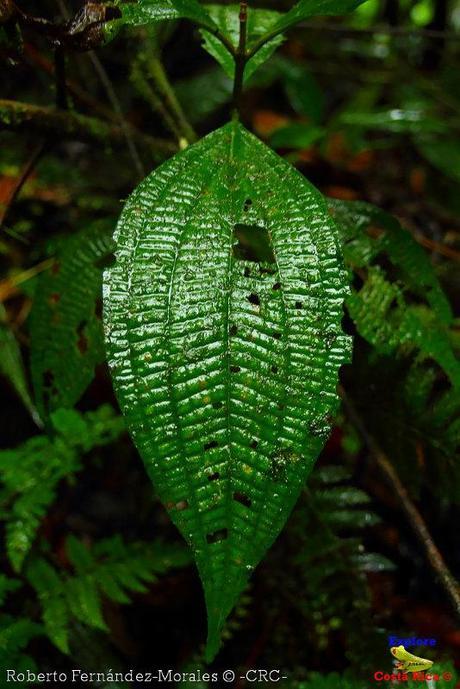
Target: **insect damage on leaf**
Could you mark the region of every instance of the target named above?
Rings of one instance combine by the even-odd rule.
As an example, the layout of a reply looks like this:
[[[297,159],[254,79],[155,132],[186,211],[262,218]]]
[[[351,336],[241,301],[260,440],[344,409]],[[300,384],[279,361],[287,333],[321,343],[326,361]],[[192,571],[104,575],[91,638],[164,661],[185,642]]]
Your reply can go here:
[[[336,387],[339,367],[348,360],[350,343],[341,328],[346,281],[335,228],[320,194],[295,170],[239,125],[232,122],[162,165],[139,186],[127,203],[116,230],[116,263],[104,275],[104,319],[109,361],[120,405],[149,474],[171,516],[191,547],[203,582],[208,613],[208,660],[217,652],[223,624],[253,570],[280,531],[329,432],[329,421],[337,403]]]

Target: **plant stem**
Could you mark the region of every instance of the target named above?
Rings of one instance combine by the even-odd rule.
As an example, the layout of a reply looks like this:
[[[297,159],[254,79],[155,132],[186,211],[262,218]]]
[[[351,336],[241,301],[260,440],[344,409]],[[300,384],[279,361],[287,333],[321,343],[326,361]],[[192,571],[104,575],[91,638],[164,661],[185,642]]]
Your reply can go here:
[[[450,571],[428,530],[422,516],[413,502],[398,475],[392,463],[374,438],[368,431],[354,405],[342,387],[340,387],[339,392],[350,420],[358,431],[372,454],[381,473],[393,490],[401,505],[401,509],[405,514],[409,523],[425,551],[427,560],[443,587],[457,615],[460,616],[460,591],[458,583]]]
[[[154,50],[150,55],[143,51],[139,53],[134,61],[132,69],[132,76],[133,82],[140,94],[152,108],[158,112],[167,127],[176,138],[180,148],[186,147],[190,143],[196,141],[197,137],[182,108],[177,98],[160,59]],[[153,84],[153,88],[149,81],[149,76]]]
[[[233,109],[234,117],[238,119],[240,109],[242,89],[243,89],[244,70],[247,62],[246,46],[247,32],[247,3],[243,0],[240,2],[239,25],[239,42],[235,56],[235,73],[233,93]]]
[[[125,131],[119,125],[96,118],[67,111],[59,111],[53,108],[28,104],[4,99],[0,99],[0,130],[25,131],[29,133],[35,133],[105,145],[110,144],[120,146],[125,146]],[[155,161],[160,162],[177,152],[177,147],[173,142],[145,135],[127,124],[132,139],[142,148],[152,154]]]

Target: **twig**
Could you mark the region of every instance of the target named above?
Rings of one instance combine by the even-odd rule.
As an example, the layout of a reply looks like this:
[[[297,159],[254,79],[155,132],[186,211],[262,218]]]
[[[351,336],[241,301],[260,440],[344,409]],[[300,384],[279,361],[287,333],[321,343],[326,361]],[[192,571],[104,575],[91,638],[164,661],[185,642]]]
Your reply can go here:
[[[120,125],[104,121],[100,119],[70,112],[59,111],[49,107],[33,105],[4,99],[0,99],[0,130],[5,129],[50,135],[105,145],[110,144],[118,146],[125,145],[125,135]],[[172,155],[177,151],[177,147],[173,142],[145,135],[128,125],[133,139],[141,147],[148,150],[157,162],[161,161]]]
[[[54,264],[54,260],[52,257],[51,259],[47,259],[32,267],[0,282],[0,303],[2,303],[12,296],[16,295],[18,285],[19,285],[31,279],[42,272],[50,268]]]
[[[132,134],[131,129],[126,121],[117,95],[107,74],[105,69],[94,51],[89,51],[88,55],[101,81],[111,104],[118,117],[121,130],[125,139],[129,151],[138,175],[142,178],[145,176],[145,171],[137,149],[135,140]]]
[[[41,141],[35,148],[25,164],[10,193],[7,200],[0,208],[0,228],[3,228],[10,210],[17,198],[33,170],[46,149],[46,141]]]
[[[417,242],[423,246],[439,254],[458,262],[460,262],[460,252],[448,246],[437,241],[431,239],[424,236],[418,232],[413,232],[412,235]]]
[[[66,76],[65,53],[61,48],[56,48],[54,56],[55,58],[55,77],[56,91],[55,100],[57,109],[66,110],[68,109],[67,87],[66,82]]]
[[[190,143],[196,140],[196,134],[186,118],[166,75],[159,59],[155,57],[148,58],[144,55],[138,55],[132,64],[131,77],[134,86],[145,101],[159,114],[165,125],[177,140],[180,148],[186,147]],[[151,76],[154,83],[154,88],[149,81],[148,76]]]
[[[147,67],[150,75],[168,111],[175,122],[181,138],[185,139],[188,143],[193,142],[197,139],[196,134],[188,120],[175,94],[161,61],[157,55],[147,61]]]
[[[412,501],[405,487],[401,481],[393,465],[374,438],[368,431],[354,405],[342,387],[340,385],[339,392],[348,415],[353,424],[359,432],[368,448],[372,454],[378,467],[399,500],[402,510],[405,514],[408,521],[424,549],[429,564],[438,578],[456,613],[460,618],[460,591],[459,586],[444,560],[442,555],[435,544],[418,509]]]
[[[247,4],[245,0],[241,0],[240,4],[239,21],[239,42],[235,57],[235,73],[233,93],[233,102],[234,116],[238,117],[239,115],[240,104],[244,78],[244,72],[246,64],[248,58],[246,52],[247,24]]]

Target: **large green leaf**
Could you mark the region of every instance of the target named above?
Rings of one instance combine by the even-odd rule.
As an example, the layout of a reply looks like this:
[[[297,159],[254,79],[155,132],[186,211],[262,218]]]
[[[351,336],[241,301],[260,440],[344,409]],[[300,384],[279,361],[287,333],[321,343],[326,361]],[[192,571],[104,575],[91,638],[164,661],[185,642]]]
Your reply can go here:
[[[101,323],[96,313],[97,299],[101,297],[102,264],[110,252],[113,244],[109,234],[98,226],[94,226],[65,239],[59,244],[53,266],[40,276],[34,299],[30,320],[31,346],[31,372],[37,407],[43,418],[58,407],[72,407],[79,399],[93,378],[95,366],[104,359],[103,337]]]
[[[239,125],[232,122],[162,165],[139,186],[127,203],[116,232],[116,262],[104,275],[104,315],[109,361],[120,405],[151,477],[170,514],[192,548],[204,586],[209,621],[207,658],[217,653],[221,627],[251,573],[281,529],[325,440],[337,401],[336,388],[339,367],[348,359],[350,339],[341,332],[342,306],[347,290],[336,230],[321,196],[299,173]]]
[[[161,21],[178,19],[183,18],[188,19],[198,24],[213,29],[217,28],[205,9],[197,0],[137,0],[133,2],[122,2],[118,1],[114,3],[122,16],[107,23],[105,29],[108,38],[111,38],[123,25],[138,26],[147,25]]]
[[[367,0],[300,0],[293,8],[272,24],[268,29],[268,36],[274,36],[285,31],[296,24],[301,22],[313,16],[341,15],[353,11]]]

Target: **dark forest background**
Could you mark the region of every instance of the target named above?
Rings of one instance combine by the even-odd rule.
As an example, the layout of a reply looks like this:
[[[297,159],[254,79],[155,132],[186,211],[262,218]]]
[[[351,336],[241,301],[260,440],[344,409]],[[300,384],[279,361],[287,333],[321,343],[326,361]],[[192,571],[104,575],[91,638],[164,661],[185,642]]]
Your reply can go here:
[[[332,434],[288,524],[255,573],[227,627],[225,644],[213,668],[279,667],[291,678],[282,685],[322,689],[371,687],[375,669],[391,670],[388,635],[436,638],[436,647],[417,650],[435,660],[437,669],[454,673],[460,661],[459,595],[454,576],[459,576],[460,424],[459,324],[460,196],[460,4],[443,0],[370,0],[347,18],[314,19],[292,30],[280,49],[250,80],[241,105],[246,126],[288,159],[326,195],[340,201],[367,201],[398,217],[398,231],[410,238],[408,277],[398,272],[398,253],[371,244],[393,226],[386,215],[369,217],[353,204],[354,220],[348,215],[355,291],[362,299],[351,303],[347,326],[356,336],[353,363],[342,370],[343,404]],[[101,271],[110,252],[110,236],[125,199],[146,173],[176,151],[184,140],[204,135],[228,120],[232,84],[222,70],[202,48],[200,34],[187,22],[168,22],[157,28],[126,29],[105,46],[97,35],[85,44],[58,49],[35,22],[17,22],[1,0],[0,55],[0,346],[1,396],[0,509],[2,548],[0,583],[0,664],[2,668],[118,670],[174,667],[182,672],[201,667],[206,621],[200,582],[188,552],[159,501],[121,419],[104,359],[101,326]],[[71,19],[81,8],[81,2],[17,0],[22,11],[57,23]],[[440,282],[454,314],[441,326],[444,301],[429,298],[427,270]],[[279,2],[258,0],[257,7],[281,8]],[[355,228],[360,228],[367,241],[362,247]]]

